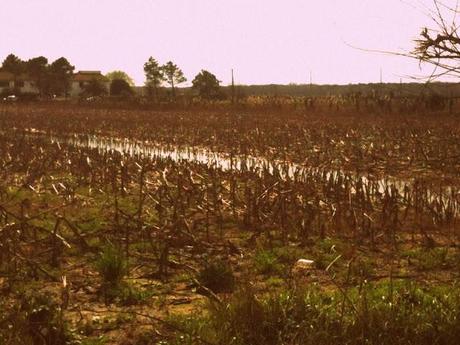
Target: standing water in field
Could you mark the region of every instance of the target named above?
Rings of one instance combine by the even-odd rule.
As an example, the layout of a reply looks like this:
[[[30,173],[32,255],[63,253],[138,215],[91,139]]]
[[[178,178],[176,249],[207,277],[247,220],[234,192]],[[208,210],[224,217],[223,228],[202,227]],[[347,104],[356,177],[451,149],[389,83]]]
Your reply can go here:
[[[216,152],[206,147],[192,146],[180,146],[163,144],[147,141],[140,141],[93,135],[82,135],[60,136],[32,129],[25,131],[25,136],[35,136],[47,138],[54,143],[82,148],[97,149],[100,153],[111,152],[117,152],[124,155],[143,157],[153,159],[168,159],[177,162],[190,162],[203,164],[211,168],[219,169],[223,171],[247,172],[254,173],[260,176],[267,174],[273,175],[283,180],[305,181],[308,177],[315,176],[321,180],[342,181],[353,181],[352,185],[360,184],[364,191],[370,188],[374,192],[382,194],[386,193],[391,194],[398,193],[402,195],[409,188],[414,189],[418,179],[405,179],[387,176],[383,179],[370,175],[362,175],[341,170],[329,170],[300,164],[292,162],[265,158],[260,156],[244,155],[237,155],[221,152]],[[427,189],[427,198],[431,201],[437,201],[442,204],[447,203],[449,199],[457,199],[458,191],[449,184],[430,184]],[[352,186],[352,192],[357,191]]]
[[[74,146],[99,150],[101,153],[109,151],[118,152],[124,155],[144,157],[154,159],[170,159],[177,162],[185,161],[203,164],[224,171],[252,172],[261,175],[266,173],[277,176],[284,180],[305,180],[304,176],[319,175],[328,180],[334,180],[341,179],[345,181],[350,178],[360,182],[364,189],[372,184],[374,190],[380,193],[403,193],[409,186],[413,187],[414,181],[391,177],[381,178],[376,178],[372,176],[365,176],[339,170],[326,170],[281,160],[272,160],[262,157],[247,155],[236,155],[213,151],[204,147],[199,147],[164,145],[146,141],[147,142],[91,135],[75,135],[63,137],[50,136],[52,142]],[[450,186],[443,186],[429,191],[429,199],[443,202],[457,193]]]

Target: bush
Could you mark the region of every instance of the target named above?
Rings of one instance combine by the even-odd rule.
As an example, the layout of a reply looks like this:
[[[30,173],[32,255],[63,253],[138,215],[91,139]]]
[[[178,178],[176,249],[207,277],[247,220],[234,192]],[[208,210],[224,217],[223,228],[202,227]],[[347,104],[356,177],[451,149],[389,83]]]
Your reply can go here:
[[[110,85],[110,95],[113,96],[121,96],[128,97],[133,95],[133,90],[129,84],[125,80],[121,79],[113,79]]]

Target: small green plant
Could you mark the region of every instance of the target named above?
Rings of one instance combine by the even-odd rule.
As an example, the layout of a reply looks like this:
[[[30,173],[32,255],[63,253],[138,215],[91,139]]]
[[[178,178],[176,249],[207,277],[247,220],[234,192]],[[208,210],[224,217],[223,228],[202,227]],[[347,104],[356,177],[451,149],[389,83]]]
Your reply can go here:
[[[126,306],[131,305],[136,305],[140,304],[144,302],[153,295],[153,291],[144,290],[132,285],[126,284],[122,284],[122,286],[118,289],[116,298],[117,296],[119,299],[121,304]]]
[[[103,292],[106,303],[111,302],[115,302],[121,305],[127,306],[134,305],[138,305],[143,303],[154,294],[152,291],[141,289],[126,282],[121,282],[115,286],[111,286],[103,285]]]
[[[319,269],[325,269],[340,255],[337,253],[330,253],[318,252],[313,254],[313,258],[315,262],[316,267]],[[342,262],[340,261],[336,261],[334,265],[334,267],[338,266]]]
[[[111,245],[105,247],[102,253],[99,257],[96,262],[96,268],[101,276],[103,283],[104,288],[115,288],[119,286],[127,272],[127,263],[125,258],[121,252],[118,249]]]
[[[262,274],[277,274],[281,272],[282,267],[278,260],[277,256],[274,252],[266,250],[259,250],[255,255],[254,260],[254,264],[257,271]]]
[[[266,282],[267,286],[273,288],[277,288],[283,286],[285,282],[284,280],[278,277],[271,277],[266,280]]]
[[[175,335],[172,339],[159,341],[156,345],[184,345],[207,344],[218,344],[214,342],[213,330],[208,325],[208,318],[204,316],[198,315],[173,314],[168,316],[167,322],[175,326],[182,331]],[[202,339],[210,340],[205,342],[201,341]],[[144,345],[143,343],[138,345]]]
[[[232,268],[228,262],[221,260],[219,260],[214,262],[206,264],[204,268],[200,271],[198,279],[199,283],[212,291],[216,293],[223,292],[229,292],[233,291],[235,284],[235,279]]]
[[[404,254],[411,265],[415,265],[416,269],[423,271],[444,268],[450,264],[448,258],[449,253],[448,248],[440,248],[425,249],[421,249],[421,248],[408,251]]]
[[[301,248],[293,246],[281,246],[283,247],[278,247],[273,249],[273,251],[276,255],[280,263],[292,266],[298,259],[304,258],[305,254],[304,250]]]
[[[336,239],[326,238],[318,242],[313,249],[313,259],[318,269],[326,269],[330,264],[334,262],[333,271],[336,269],[344,269],[343,265],[346,260],[343,260],[343,255],[348,249],[346,245],[342,242]],[[336,260],[340,256],[341,260]]]
[[[338,252],[343,252],[347,245],[339,239],[335,238],[330,238],[328,237],[321,240],[319,240],[315,246],[318,250],[325,253]]]

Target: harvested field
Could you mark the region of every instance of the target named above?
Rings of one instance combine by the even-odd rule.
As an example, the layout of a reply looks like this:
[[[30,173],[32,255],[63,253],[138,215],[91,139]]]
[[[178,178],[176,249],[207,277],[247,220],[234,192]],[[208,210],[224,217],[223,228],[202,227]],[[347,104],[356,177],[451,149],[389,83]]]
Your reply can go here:
[[[458,283],[460,264],[460,125],[456,114],[429,112],[422,114],[363,114],[304,111],[281,112],[248,110],[164,111],[110,109],[48,104],[0,105],[0,343],[13,344],[24,338],[31,344],[353,344],[365,342],[384,344],[454,344],[460,333],[458,317],[460,306]]]

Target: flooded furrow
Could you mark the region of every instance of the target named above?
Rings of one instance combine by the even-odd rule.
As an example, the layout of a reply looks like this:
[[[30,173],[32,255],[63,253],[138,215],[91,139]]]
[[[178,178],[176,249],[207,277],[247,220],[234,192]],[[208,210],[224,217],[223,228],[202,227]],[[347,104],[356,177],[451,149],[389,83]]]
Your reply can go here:
[[[52,142],[85,148],[96,149],[101,153],[113,151],[125,155],[156,159],[166,159],[178,162],[185,161],[203,164],[223,171],[252,172],[260,175],[268,173],[284,180],[302,181],[304,176],[320,176],[325,180],[352,179],[365,187],[372,183],[378,192],[382,193],[393,190],[401,193],[414,184],[415,179],[399,179],[394,177],[378,178],[368,175],[358,175],[354,173],[337,170],[329,170],[301,165],[296,163],[246,155],[234,155],[226,153],[215,152],[203,147],[190,146],[161,145],[151,142],[147,142],[92,135],[53,136],[49,137]],[[451,196],[454,191],[453,186],[445,185],[430,191],[431,198]]]
[[[139,141],[95,135],[61,135],[51,134],[33,129],[29,129],[21,132],[28,136],[45,138],[56,144],[98,150],[101,154],[109,152],[117,152],[121,154],[151,159],[165,159],[177,162],[187,162],[203,164],[210,168],[219,169],[223,171],[234,171],[239,173],[250,172],[261,176],[269,174],[279,179],[301,182],[316,180],[320,183],[327,181],[340,181],[351,184],[350,189],[354,194],[358,185],[366,193],[370,192],[371,195],[386,194],[390,195],[397,193],[401,195],[410,190],[414,190],[422,180],[416,178],[402,179],[391,176],[381,178],[371,175],[360,175],[353,172],[348,172],[340,170],[331,170],[303,165],[293,162],[276,160],[267,158],[248,155],[235,155],[228,153],[216,152],[206,147],[166,145],[147,141]],[[459,193],[457,188],[453,185],[437,183],[430,183],[423,186],[426,194],[424,197],[429,201],[444,204],[454,201],[457,205]]]

